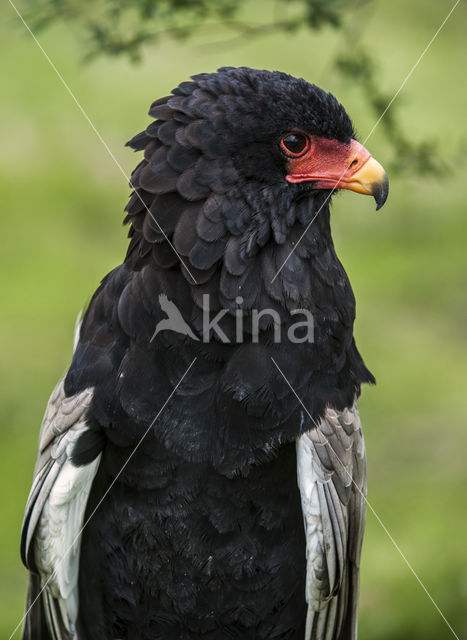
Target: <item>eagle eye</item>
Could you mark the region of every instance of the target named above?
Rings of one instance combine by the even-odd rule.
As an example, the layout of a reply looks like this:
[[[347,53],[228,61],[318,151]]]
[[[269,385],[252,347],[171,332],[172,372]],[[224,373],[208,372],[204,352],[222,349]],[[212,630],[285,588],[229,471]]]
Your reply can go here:
[[[302,133],[296,132],[292,132],[285,135],[281,140],[280,144],[282,152],[289,156],[294,157],[298,157],[304,154],[308,150],[310,145],[310,141],[308,137]]]

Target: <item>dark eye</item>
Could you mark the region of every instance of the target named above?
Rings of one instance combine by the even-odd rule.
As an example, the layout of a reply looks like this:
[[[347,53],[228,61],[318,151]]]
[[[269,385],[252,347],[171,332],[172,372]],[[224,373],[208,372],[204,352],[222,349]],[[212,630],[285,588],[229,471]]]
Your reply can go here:
[[[289,133],[281,139],[281,148],[283,152],[290,156],[299,156],[303,154],[308,150],[310,142],[308,137],[301,133],[293,132],[295,133]]]

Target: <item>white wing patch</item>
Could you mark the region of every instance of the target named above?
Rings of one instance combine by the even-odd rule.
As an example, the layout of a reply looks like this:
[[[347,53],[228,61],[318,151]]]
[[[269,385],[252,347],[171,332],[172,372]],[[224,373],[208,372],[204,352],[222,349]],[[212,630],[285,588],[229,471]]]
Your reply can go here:
[[[38,608],[43,611],[51,636],[55,640],[75,638],[75,627],[78,609],[78,582],[80,547],[86,507],[90,491],[100,460],[100,454],[90,463],[79,467],[72,465],[71,458],[73,448],[78,439],[87,429],[85,418],[93,397],[93,388],[87,388],[75,395],[66,397],[63,378],[52,392],[46,409],[39,436],[39,450],[34,475],[33,485],[27,502],[22,531],[22,555],[24,564],[35,574],[39,574],[40,581],[31,577],[30,584],[33,588],[28,595],[27,639],[35,638],[35,625],[41,616],[36,612]],[[79,339],[81,322],[78,318],[75,334],[74,351]]]
[[[23,561],[31,571],[24,638],[34,640],[45,619],[51,637],[55,640],[76,640],[75,628],[78,610],[78,579],[80,550],[85,511],[94,478],[99,465],[101,453],[87,465],[75,466],[70,459],[78,438],[87,430],[86,415],[93,398],[93,388],[87,388],[72,396],[66,396],[63,378],[51,394],[40,430],[39,447],[32,488],[29,496],[23,521],[21,550]],[[79,339],[80,323],[78,319],[75,335],[74,349]]]
[[[66,456],[43,509],[34,536],[34,556],[37,568],[48,591],[58,601],[65,625],[72,632],[76,621],[78,606],[78,578],[81,537],[85,510],[91,487],[100,459],[100,455],[89,464],[81,467],[74,466],[70,460],[71,451],[78,437],[88,427],[83,423],[78,423],[72,427],[58,445]],[[58,457],[62,452],[56,451]]]
[[[52,638],[59,640],[74,637],[78,608],[78,580],[81,537],[85,511],[92,484],[99,465],[101,453],[87,465],[75,466],[70,459],[77,440],[88,428],[85,418],[93,396],[93,389],[88,388],[73,396],[66,397],[62,379],[52,394],[47,407],[41,428],[39,442],[39,451],[33,484],[28,500],[22,531],[22,552],[23,560],[29,569],[40,576],[40,588],[38,585],[28,605],[42,606]],[[33,625],[31,621],[28,638],[34,638]],[[37,601],[41,595],[42,605]]]
[[[340,638],[356,640],[357,634],[358,574],[361,547],[364,527],[366,482],[364,445],[357,405],[340,412],[328,408],[323,418],[314,428],[297,439],[297,479],[300,492],[306,539],[306,581],[305,598],[308,606],[306,623],[305,640],[334,640]]]
[[[319,500],[318,477],[313,461],[313,444],[305,433],[297,441],[297,479],[300,492],[306,539],[306,579],[305,598],[308,605],[307,621],[305,635],[305,640],[311,637],[312,612],[319,610],[322,596],[327,586],[322,582],[326,571],[325,560],[323,526],[321,515],[321,509]]]

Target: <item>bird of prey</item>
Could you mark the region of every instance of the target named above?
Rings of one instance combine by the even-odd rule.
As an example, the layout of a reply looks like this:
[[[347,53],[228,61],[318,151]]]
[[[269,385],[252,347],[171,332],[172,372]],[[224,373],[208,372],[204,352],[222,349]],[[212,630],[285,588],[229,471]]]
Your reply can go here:
[[[365,515],[365,451],[357,404],[362,384],[375,382],[357,350],[353,335],[355,301],[347,275],[337,257],[330,232],[330,197],[339,189],[374,195],[378,209],[386,200],[389,184],[383,168],[357,140],[347,112],[330,93],[285,73],[230,67],[194,76],[151,105],[153,122],[127,144],[145,155],[131,175],[132,194],[125,210],[130,240],[125,260],[103,279],[80,322],[71,367],[52,393],[40,431],[38,458],[22,529],[22,558],[30,573],[24,640],[287,640],[351,640],[357,637],[358,576]],[[183,329],[154,331],[160,322],[167,319],[160,296]],[[297,325],[297,314],[305,312],[314,319],[313,339]]]

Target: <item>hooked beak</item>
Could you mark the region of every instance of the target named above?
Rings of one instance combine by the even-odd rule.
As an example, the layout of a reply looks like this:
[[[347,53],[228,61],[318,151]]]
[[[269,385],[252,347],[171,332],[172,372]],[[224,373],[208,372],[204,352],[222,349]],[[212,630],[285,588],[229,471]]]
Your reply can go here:
[[[353,139],[347,144],[323,138],[314,138],[310,148],[304,156],[290,159],[288,166],[289,172],[285,179],[291,183],[296,183],[308,181],[313,182],[313,188],[322,189],[347,189],[359,193],[373,196],[377,205],[376,210],[380,209],[387,199],[389,188],[389,183],[387,175],[380,163],[375,160],[363,145]]]

